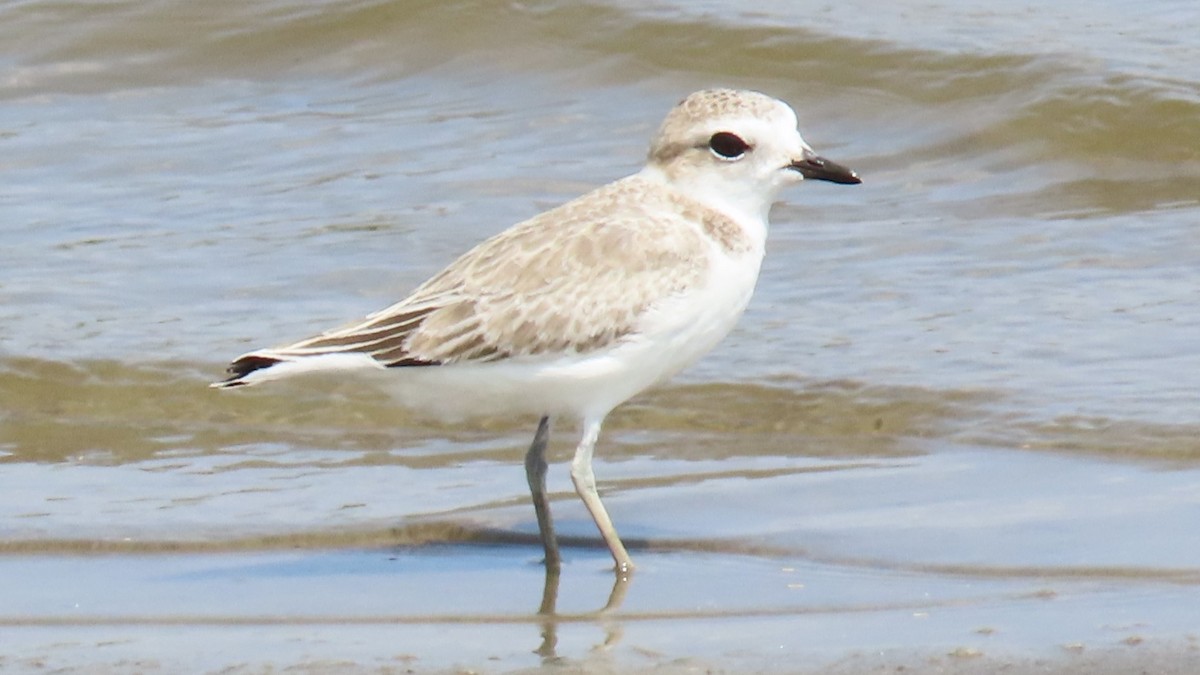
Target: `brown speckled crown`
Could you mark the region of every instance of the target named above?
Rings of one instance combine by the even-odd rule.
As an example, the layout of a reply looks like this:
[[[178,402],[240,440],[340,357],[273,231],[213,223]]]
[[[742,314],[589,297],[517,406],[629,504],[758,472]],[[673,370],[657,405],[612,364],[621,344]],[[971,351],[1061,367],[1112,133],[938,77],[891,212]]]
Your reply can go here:
[[[687,131],[694,131],[701,120],[716,120],[734,117],[753,117],[768,118],[777,114],[787,105],[776,99],[755,91],[727,89],[709,89],[695,92],[686,97],[668,113],[652,142],[648,156],[650,161],[660,163],[668,162],[692,146],[696,140],[688,136]]]

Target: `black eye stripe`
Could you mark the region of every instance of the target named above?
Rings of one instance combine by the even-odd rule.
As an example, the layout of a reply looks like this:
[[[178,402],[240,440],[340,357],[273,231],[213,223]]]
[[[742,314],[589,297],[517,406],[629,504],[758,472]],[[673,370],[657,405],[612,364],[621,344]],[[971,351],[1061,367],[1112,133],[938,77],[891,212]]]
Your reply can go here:
[[[742,156],[751,147],[743,139],[735,134],[728,132],[718,132],[713,134],[709,141],[709,147],[713,152],[721,157],[728,159],[736,159]]]

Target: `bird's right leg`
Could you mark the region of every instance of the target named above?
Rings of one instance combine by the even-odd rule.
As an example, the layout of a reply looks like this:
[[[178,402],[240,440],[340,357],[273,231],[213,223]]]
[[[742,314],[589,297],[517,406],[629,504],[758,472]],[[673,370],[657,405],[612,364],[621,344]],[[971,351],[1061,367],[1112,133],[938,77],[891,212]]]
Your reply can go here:
[[[594,521],[614,560],[617,574],[622,577],[632,571],[634,566],[598,494],[592,464],[593,451],[597,440],[603,418],[584,421],[584,434],[578,446],[572,463],[571,476],[577,491]]]

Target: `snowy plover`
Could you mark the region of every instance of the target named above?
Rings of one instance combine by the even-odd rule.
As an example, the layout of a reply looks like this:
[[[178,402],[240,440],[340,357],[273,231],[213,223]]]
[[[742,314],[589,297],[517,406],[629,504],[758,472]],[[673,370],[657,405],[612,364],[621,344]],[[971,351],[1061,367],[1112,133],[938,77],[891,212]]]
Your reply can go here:
[[[570,469],[573,482],[622,573],[633,565],[597,493],[591,458],[603,421],[613,408],[645,389],[672,376],[712,349],[733,327],[751,297],[759,273],[768,227],[768,212],[780,188],[808,178],[855,185],[857,174],[816,154],[799,135],[794,111],[783,102],[756,92],[719,89],[694,92],[670,111],[652,142],[644,169],[503,231],[470,250],[401,301],[351,325],[282,347],[252,351],[229,365],[230,378],[212,386],[228,388],[319,372],[378,377],[401,404],[445,416],[528,414],[541,417],[525,463],[548,569],[561,564],[545,489],[546,451],[551,416],[564,415],[580,419],[583,431]]]

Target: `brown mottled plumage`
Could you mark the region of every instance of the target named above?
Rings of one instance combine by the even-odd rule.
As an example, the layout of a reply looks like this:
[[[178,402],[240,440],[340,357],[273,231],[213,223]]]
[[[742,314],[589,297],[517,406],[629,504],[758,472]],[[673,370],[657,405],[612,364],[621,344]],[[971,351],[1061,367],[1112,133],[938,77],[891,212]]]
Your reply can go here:
[[[682,196],[651,192],[652,199],[641,199],[617,212],[615,205],[647,190],[643,179],[633,176],[599,189],[570,204],[546,212],[479,244],[400,302],[367,317],[364,321],[270,351],[281,357],[337,352],[365,352],[386,366],[398,366],[482,362],[552,353],[584,353],[606,347],[633,331],[640,316],[649,306],[694,285],[704,272],[707,233],[723,248],[743,251],[747,246],[739,227],[722,214]],[[702,222],[702,229],[688,224]]]

